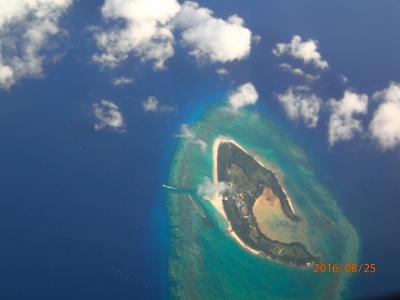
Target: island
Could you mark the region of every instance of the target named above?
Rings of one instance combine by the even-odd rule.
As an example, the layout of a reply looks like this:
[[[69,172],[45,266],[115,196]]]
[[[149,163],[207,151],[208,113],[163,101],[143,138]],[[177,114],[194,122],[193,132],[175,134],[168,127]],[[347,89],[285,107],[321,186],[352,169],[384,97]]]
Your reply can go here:
[[[216,193],[211,202],[228,224],[227,232],[242,246],[253,254],[262,256],[279,262],[298,267],[306,267],[321,260],[318,256],[312,254],[302,242],[290,242],[279,240],[273,229],[263,224],[263,220],[269,216],[273,216],[283,222],[287,222],[294,226],[300,225],[303,221],[295,212],[294,206],[286,191],[277,176],[254,156],[233,140],[228,138],[219,137],[215,140],[213,148],[214,170],[214,182],[224,182],[227,186],[222,193]]]
[[[351,273],[341,272],[313,272],[316,262],[334,263],[359,261],[359,242],[357,232],[340,209],[332,191],[335,187],[328,187],[320,181],[327,175],[321,166],[316,170],[312,161],[313,151],[307,151],[293,140],[286,127],[284,132],[279,123],[251,109],[243,109],[234,113],[223,104],[213,106],[203,112],[197,121],[190,126],[192,136],[205,142],[208,146],[202,149],[194,139],[181,139],[171,160],[169,177],[165,186],[166,190],[169,225],[170,252],[168,265],[172,298],[182,299],[340,299],[347,296]]]

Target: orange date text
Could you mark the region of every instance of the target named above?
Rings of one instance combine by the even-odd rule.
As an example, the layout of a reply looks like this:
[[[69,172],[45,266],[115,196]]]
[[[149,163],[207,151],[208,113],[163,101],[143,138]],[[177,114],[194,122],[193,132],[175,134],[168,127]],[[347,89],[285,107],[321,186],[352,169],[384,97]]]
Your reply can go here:
[[[315,263],[314,266],[314,272],[321,273],[367,273],[371,274],[376,272],[377,269],[376,264],[362,263]]]

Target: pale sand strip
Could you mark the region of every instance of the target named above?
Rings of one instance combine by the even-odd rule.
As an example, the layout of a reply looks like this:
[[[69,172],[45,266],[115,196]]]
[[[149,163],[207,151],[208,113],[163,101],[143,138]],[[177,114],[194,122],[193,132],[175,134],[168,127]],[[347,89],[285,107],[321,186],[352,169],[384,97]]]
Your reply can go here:
[[[250,252],[256,255],[261,255],[261,252],[253,249],[245,244],[237,235],[232,229],[232,227],[225,213],[222,202],[223,200],[220,194],[216,193],[212,198],[211,202],[214,207],[220,214],[226,222],[228,226],[227,231],[241,246]],[[217,170],[218,148],[220,144],[228,142],[234,144],[244,152],[249,155],[253,157],[256,161],[259,164],[266,169],[268,169],[256,156],[250,153],[235,141],[227,137],[220,136],[215,139],[213,146],[213,179],[214,183],[218,183],[218,172]],[[289,205],[291,209],[293,214],[295,214],[294,206],[291,200],[283,187],[282,183],[280,182],[278,176],[277,179],[283,190],[283,191],[287,197]]]
[[[223,200],[219,193],[215,193],[212,199],[211,203],[227,223],[227,227],[226,231],[235,241],[245,249],[255,255],[261,255],[261,252],[251,248],[244,243],[237,235],[233,230],[231,224],[228,219],[225,213],[222,202]],[[218,137],[214,142],[213,147],[213,178],[214,184],[218,182],[217,164],[218,152],[218,148],[220,143],[227,142],[231,142],[237,144],[232,140],[222,137]]]

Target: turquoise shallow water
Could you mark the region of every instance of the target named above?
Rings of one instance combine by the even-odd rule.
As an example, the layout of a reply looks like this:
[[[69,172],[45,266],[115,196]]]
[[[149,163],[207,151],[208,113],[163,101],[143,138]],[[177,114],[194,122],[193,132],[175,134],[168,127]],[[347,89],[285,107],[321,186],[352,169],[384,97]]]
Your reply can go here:
[[[196,202],[200,205],[214,226],[205,226],[198,212],[189,201],[185,193],[169,193],[169,206],[172,243],[169,267],[169,272],[173,285],[171,292],[173,298],[195,299],[329,299],[349,296],[351,290],[347,289],[350,277],[344,273],[314,273],[312,269],[300,269],[288,266],[250,254],[241,247],[224,231],[226,224],[209,202],[195,195]],[[354,229],[343,215],[326,187],[322,186],[315,177],[310,159],[301,148],[289,140],[282,130],[259,114],[246,110],[233,114],[221,105],[210,109],[191,128],[196,137],[206,141],[208,146],[207,151],[202,151],[198,145],[186,139],[180,142],[171,166],[170,185],[194,191],[203,183],[205,177],[212,178],[212,144],[217,136],[226,136],[232,138],[273,168],[284,184],[295,204],[296,209],[307,223],[305,235],[310,237],[314,252],[323,258],[325,263],[357,263],[358,245],[358,238]]]

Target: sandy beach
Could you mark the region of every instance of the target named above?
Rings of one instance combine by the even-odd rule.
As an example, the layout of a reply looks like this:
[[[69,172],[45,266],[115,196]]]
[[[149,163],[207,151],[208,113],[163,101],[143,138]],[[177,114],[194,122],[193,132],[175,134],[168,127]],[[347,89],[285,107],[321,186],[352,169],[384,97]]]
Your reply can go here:
[[[211,203],[224,219],[228,225],[226,230],[233,239],[240,245],[245,249],[255,255],[260,255],[262,253],[246,245],[237,235],[232,229],[231,223],[229,221],[226,215],[224,210],[222,201],[223,201],[222,197],[219,193],[215,193],[212,199]],[[218,148],[221,143],[226,142],[230,142],[236,145],[245,151],[242,147],[233,140],[228,138],[223,137],[219,137],[215,139],[213,146],[213,182],[216,183],[218,182],[217,160],[218,156]]]

